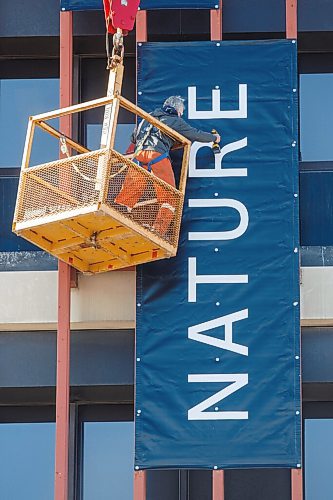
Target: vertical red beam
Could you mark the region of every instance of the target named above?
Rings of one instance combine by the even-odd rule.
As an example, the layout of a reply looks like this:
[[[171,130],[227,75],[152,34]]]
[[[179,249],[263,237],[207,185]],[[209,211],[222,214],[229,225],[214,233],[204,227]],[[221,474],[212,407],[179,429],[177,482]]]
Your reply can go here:
[[[146,500],[146,471],[134,471],[134,489],[133,500]],[[147,34],[147,11],[139,10],[136,17],[136,48],[138,43],[147,42],[148,35]],[[138,92],[137,83],[136,84],[137,93]],[[137,59],[136,61],[136,69],[137,67]],[[136,309],[136,303],[135,305],[135,311]],[[137,51],[136,56],[137,58]]]
[[[297,39],[297,0],[286,0],[286,38],[289,39]]]
[[[211,36],[211,40],[214,41],[222,40],[222,14],[223,0],[219,0],[218,4],[220,8],[216,9],[212,9],[210,12],[210,24]]]
[[[134,474],[134,500],[146,500],[146,472],[144,471],[136,471]]]
[[[56,391],[56,434],[55,457],[55,500],[68,500],[68,456],[69,434],[69,409],[70,341],[70,287],[71,275],[70,266],[58,260],[58,319],[57,342],[57,368]],[[73,50],[72,27],[72,12],[60,12],[60,107],[72,105],[72,60]],[[70,116],[60,117],[60,129],[62,133],[71,136],[72,121]]]
[[[220,8],[216,9],[212,9],[210,12],[210,19],[211,41],[218,41],[222,40],[223,31],[222,26],[222,16],[223,0],[219,0],[218,4]],[[224,470],[214,470],[212,473],[212,500],[224,500]]]
[[[293,469],[291,472],[291,490],[292,488],[291,500],[303,500],[303,478],[302,469]]]
[[[214,471],[213,470],[212,479],[212,499],[215,500],[224,500],[224,471],[222,470]]]
[[[143,10],[139,10],[137,13],[136,20],[136,41],[137,43],[142,42],[146,42],[147,40],[147,11]]]

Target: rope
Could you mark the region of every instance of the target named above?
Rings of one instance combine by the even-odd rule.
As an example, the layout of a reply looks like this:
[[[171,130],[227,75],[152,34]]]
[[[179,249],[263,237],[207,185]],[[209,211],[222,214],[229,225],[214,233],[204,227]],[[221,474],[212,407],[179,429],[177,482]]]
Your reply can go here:
[[[77,174],[81,176],[85,181],[96,183],[94,184],[101,183],[101,180],[96,178],[92,178],[87,176],[80,171],[78,167],[75,163],[71,162],[71,165]],[[71,159],[71,156],[69,154],[68,148],[67,146],[66,137],[62,135],[59,139],[60,140],[61,148],[61,152],[65,155],[66,155],[68,159]],[[115,177],[125,170],[125,169],[129,167],[125,164],[115,173],[109,176],[108,178],[111,179]]]
[[[66,155],[68,159],[72,158],[70,157],[65,136],[60,136],[59,141],[60,139],[61,148],[61,152]],[[78,175],[79,175],[85,180],[91,182],[100,182],[96,179],[92,179],[81,172],[78,167],[75,163],[71,163],[71,165]]]

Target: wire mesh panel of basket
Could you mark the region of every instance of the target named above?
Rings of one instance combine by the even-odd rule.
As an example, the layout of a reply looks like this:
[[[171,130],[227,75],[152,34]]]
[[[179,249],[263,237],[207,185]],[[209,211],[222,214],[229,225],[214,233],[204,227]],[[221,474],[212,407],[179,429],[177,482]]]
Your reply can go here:
[[[135,223],[173,246],[177,246],[184,197],[182,193],[167,183],[115,151],[111,151],[109,156],[110,166],[106,196],[105,203],[130,221]]]
[[[23,180],[18,197],[19,208],[17,215],[17,223],[25,222],[47,216],[61,214],[66,211],[95,204],[99,201],[100,189],[95,188],[101,185],[107,166],[108,151],[104,149],[75,156],[26,169],[22,172]],[[101,178],[97,179],[98,171]]]

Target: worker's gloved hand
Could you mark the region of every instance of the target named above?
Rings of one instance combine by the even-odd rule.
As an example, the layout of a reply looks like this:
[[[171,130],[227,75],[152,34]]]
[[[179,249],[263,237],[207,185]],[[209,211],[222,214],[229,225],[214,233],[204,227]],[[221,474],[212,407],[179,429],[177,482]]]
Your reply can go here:
[[[218,143],[221,141],[221,138],[219,134],[217,134],[219,133],[215,134],[216,138],[215,142]]]

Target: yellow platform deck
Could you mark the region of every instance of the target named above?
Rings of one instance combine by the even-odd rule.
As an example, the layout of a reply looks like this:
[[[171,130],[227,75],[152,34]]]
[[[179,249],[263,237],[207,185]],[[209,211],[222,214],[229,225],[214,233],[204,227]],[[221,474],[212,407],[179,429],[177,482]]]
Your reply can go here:
[[[139,225],[106,206],[100,208],[92,206],[88,212],[83,214],[81,210],[63,212],[61,218],[52,216],[46,216],[40,219],[40,224],[20,229],[17,233],[44,250],[58,258],[70,264],[77,269],[86,273],[95,273],[123,268],[155,260],[175,256],[176,250],[173,246]]]

